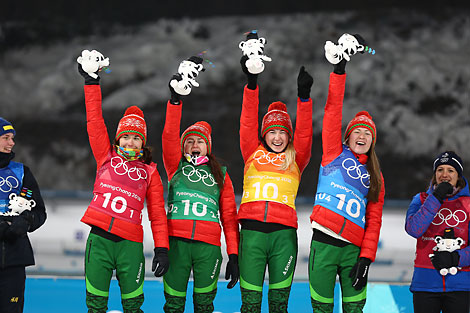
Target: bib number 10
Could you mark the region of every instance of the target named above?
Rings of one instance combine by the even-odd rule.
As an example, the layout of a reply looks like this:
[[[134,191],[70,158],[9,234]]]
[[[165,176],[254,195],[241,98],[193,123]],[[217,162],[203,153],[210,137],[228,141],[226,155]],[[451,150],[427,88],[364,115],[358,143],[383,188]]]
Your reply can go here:
[[[254,193],[254,198],[257,199],[278,199],[279,193],[279,187],[274,183],[265,183],[261,188],[261,182],[256,182],[251,186],[255,188]],[[283,194],[282,198],[284,203],[288,202],[287,196]],[[249,198],[249,191],[245,191],[245,195],[244,196],[245,198]]]
[[[112,199],[110,206],[113,211],[117,213],[121,213],[125,212],[127,207],[127,203],[126,199],[120,196],[117,196]],[[107,208],[111,199],[111,193],[106,193],[102,194],[104,198],[102,205],[103,208]],[[121,203],[121,207],[117,208],[117,203]],[[98,196],[98,194],[96,194],[94,198],[94,200],[96,200]]]
[[[359,201],[355,199],[349,199],[346,203],[346,195],[344,194],[336,194],[336,196],[339,200],[337,205],[337,209],[342,211],[345,205],[345,210],[347,214],[354,218],[356,218],[360,216],[360,212],[361,206]],[[316,199],[327,201],[329,202],[332,201],[331,196],[325,193],[320,193],[316,195]]]

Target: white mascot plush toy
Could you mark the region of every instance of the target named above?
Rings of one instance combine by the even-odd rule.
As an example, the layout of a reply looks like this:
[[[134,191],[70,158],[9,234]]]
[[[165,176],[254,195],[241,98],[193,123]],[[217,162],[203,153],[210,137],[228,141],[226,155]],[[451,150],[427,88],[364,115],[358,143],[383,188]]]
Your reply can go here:
[[[452,252],[461,248],[465,241],[461,237],[455,238],[455,237],[453,228],[447,228],[444,232],[444,237],[437,235],[435,238],[436,246],[432,249],[435,251],[445,251]],[[456,267],[452,267],[448,269],[446,268],[440,269],[440,275],[445,276],[448,274],[455,275],[459,269]],[[435,255],[430,253],[429,257],[433,257]]]
[[[14,216],[20,215],[23,211],[28,210],[32,210],[30,209],[36,206],[36,202],[32,199],[30,200],[20,195],[24,195],[22,194],[18,195],[12,192],[9,196],[9,204],[8,208],[11,210],[3,214],[5,215]]]
[[[181,62],[178,68],[178,72],[175,76],[175,78],[170,81],[170,86],[180,95],[188,95],[191,91],[193,87],[199,87],[199,83],[195,79],[199,74],[201,72],[205,70],[202,64],[202,58],[195,56],[191,56],[190,58]]]
[[[337,64],[343,60],[350,61],[350,57],[358,52],[364,53],[365,49],[365,46],[359,42],[357,38],[349,34],[345,33],[338,39],[338,44],[334,44],[334,43],[330,41],[326,41],[324,48],[325,50],[325,56],[331,64]]]
[[[81,65],[83,70],[86,72],[92,77],[96,79],[99,76],[95,73],[105,67],[109,66],[109,58],[105,58],[101,53],[95,50],[90,51],[88,50],[83,50],[81,56],[77,57],[77,62]]]
[[[258,33],[253,31],[247,34],[247,40],[239,43],[239,47],[242,51],[244,56],[245,55],[249,57],[245,64],[248,70],[252,74],[258,74],[264,71],[265,66],[263,62],[264,61],[270,62],[272,59],[264,54],[264,46],[267,42],[265,38],[258,38]]]

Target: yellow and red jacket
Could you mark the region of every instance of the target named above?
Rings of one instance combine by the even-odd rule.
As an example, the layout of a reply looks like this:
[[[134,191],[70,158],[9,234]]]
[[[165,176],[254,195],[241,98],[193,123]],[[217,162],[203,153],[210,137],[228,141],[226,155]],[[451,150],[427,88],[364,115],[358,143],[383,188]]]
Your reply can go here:
[[[95,159],[97,163],[97,178],[101,176],[104,165],[110,162],[110,158],[121,158],[113,150],[102,114],[102,103],[101,90],[99,85],[84,85],[87,119],[87,129],[91,148]],[[145,192],[145,196],[147,203],[148,216],[151,223],[151,229],[155,247],[164,247],[169,248],[167,223],[166,218],[166,213],[164,205],[163,188],[160,176],[154,163],[147,165],[142,163],[138,166],[147,172],[151,176],[146,178],[147,189]],[[99,187],[95,184],[95,196],[90,205],[87,209],[81,221],[91,226],[95,226],[130,241],[143,242],[143,228],[139,219],[131,218],[119,218],[119,215],[108,213],[105,210],[97,209],[93,202],[102,192],[96,192]],[[143,203],[144,199],[140,196],[139,201]],[[110,186],[115,189],[117,186]]]
[[[331,230],[353,244],[361,248],[360,257],[365,257],[374,262],[375,259],[382,221],[382,212],[384,201],[385,190],[383,176],[382,178],[382,185],[378,202],[373,202],[369,201],[366,206],[365,219],[365,227],[364,229],[342,216],[320,205],[315,205],[309,219]],[[344,95],[346,78],[346,74],[342,75],[331,73],[330,76],[329,91],[323,120],[322,137],[323,152],[322,159],[322,166],[325,166],[331,162],[343,152],[342,135],[341,127],[342,125],[342,110]],[[365,155],[358,160],[364,165],[367,160],[367,156]]]
[[[295,164],[285,171],[277,170],[275,164],[260,166],[254,162],[261,154],[266,158],[267,151],[259,138],[258,112],[259,102],[259,88],[252,90],[245,86],[244,91],[240,124],[240,146],[245,165],[245,184],[249,181],[247,175],[251,176],[262,175],[271,186],[277,188],[275,192],[268,186],[260,186],[258,192],[262,193],[265,188],[266,194],[262,201],[250,201],[246,202],[243,198],[238,213],[238,220],[249,219],[269,223],[275,223],[297,228],[297,215],[294,203],[301,174],[310,160],[313,130],[312,125],[312,100],[305,101],[297,100],[297,116],[293,142],[296,153]],[[256,180],[251,180],[244,188],[244,197],[250,198],[251,182]],[[274,186],[275,179],[288,183]],[[280,158],[282,154],[270,153]],[[267,159],[274,160],[275,156],[271,157]]]
[[[163,161],[169,182],[177,170],[183,154],[181,149],[180,136],[180,124],[183,104],[181,100],[179,105],[173,105],[168,101],[167,106],[165,122],[162,138]],[[234,192],[233,185],[228,173],[226,173],[222,190],[220,190],[219,207],[220,220],[223,228],[227,249],[227,254],[238,254],[239,233],[237,219],[237,210]],[[221,232],[221,228],[220,224],[213,221],[196,220],[188,219],[168,219],[168,224],[169,236],[173,236],[200,241],[214,245],[220,246]]]

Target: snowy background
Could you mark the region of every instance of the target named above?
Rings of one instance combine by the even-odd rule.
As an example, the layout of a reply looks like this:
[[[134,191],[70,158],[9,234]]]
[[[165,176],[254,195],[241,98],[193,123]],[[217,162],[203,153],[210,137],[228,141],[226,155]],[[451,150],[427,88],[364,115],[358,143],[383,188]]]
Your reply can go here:
[[[265,51],[273,60],[259,77],[261,114],[265,113],[269,104],[277,99],[287,103],[289,112],[295,121],[296,79],[300,66],[304,64],[315,80],[311,95],[314,102],[314,141],[311,161],[303,175],[299,194],[313,200],[321,154],[321,123],[332,66],[325,60],[323,47],[326,40],[336,41],[344,32],[361,34],[377,53],[354,56],[346,68],[348,76],[345,99],[343,126],[349,121],[357,111],[365,109],[371,113],[378,127],[377,149],[386,183],[386,198],[391,199],[410,199],[416,193],[426,188],[430,177],[432,160],[439,152],[452,148],[470,165],[470,107],[469,90],[470,12],[467,6],[451,6],[439,8],[439,2],[431,2],[433,10],[393,7],[353,10],[301,10],[280,14],[284,6],[273,4],[278,13],[262,14],[259,6],[249,16],[234,10],[237,15],[223,14],[215,16],[199,6],[189,7],[189,17],[172,17],[177,13],[167,8],[162,14],[136,22],[114,12],[113,2],[105,1],[109,10],[92,10],[90,1],[69,4],[69,9],[58,1],[53,1],[50,8],[30,7],[22,14],[28,18],[37,10],[40,19],[35,23],[21,20],[22,12],[20,6],[8,1],[2,7],[2,16],[7,16],[10,8],[10,18],[0,24],[0,115],[13,122],[17,130],[16,160],[29,165],[43,190],[76,191],[90,192],[94,181],[95,164],[88,144],[83,93],[83,80],[76,70],[76,58],[83,49],[97,49],[110,58],[112,73],[101,73],[104,115],[110,135],[114,135],[117,123],[128,105],[139,105],[144,111],[148,125],[149,143],[154,149],[154,159],[164,182],[166,178],[161,159],[161,139],[166,103],[169,96],[168,81],[182,59],[206,51],[205,58],[216,66],[204,62],[207,70],[197,78],[201,86],[184,99],[182,130],[197,120],[206,120],[212,124],[214,153],[227,164],[237,195],[242,193],[243,164],[239,148],[238,132],[242,90],[246,80],[240,69],[239,61],[241,54],[237,44],[244,39],[244,32],[255,29],[268,40]],[[47,15],[47,11],[77,13],[83,20]],[[128,14],[145,14],[135,9]],[[138,0],[141,11],[147,9]]]

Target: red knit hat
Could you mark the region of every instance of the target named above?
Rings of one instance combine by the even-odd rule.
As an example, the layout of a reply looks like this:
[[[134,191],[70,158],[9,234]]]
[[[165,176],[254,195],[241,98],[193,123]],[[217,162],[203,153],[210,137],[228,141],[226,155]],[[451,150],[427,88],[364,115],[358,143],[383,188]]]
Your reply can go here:
[[[272,129],[281,129],[287,131],[291,139],[292,138],[293,132],[292,123],[285,104],[279,101],[270,104],[268,111],[264,116],[262,122],[261,136],[264,137],[267,132]]]
[[[147,136],[147,128],[143,113],[141,109],[136,106],[131,106],[125,110],[124,115],[119,122],[116,133],[115,137],[117,142],[125,133],[132,133],[137,135],[142,138],[144,147],[146,142]]]
[[[360,127],[368,128],[372,133],[372,138],[373,136],[372,142],[375,143],[376,139],[376,126],[372,119],[371,115],[366,111],[361,111],[356,114],[356,115],[349,123],[346,129],[345,135],[344,136],[345,140],[346,140],[354,129]]]
[[[206,142],[207,148],[207,155],[211,154],[211,132],[212,130],[210,124],[204,121],[199,121],[194,124],[188,127],[183,133],[181,137],[181,146],[183,151],[183,149],[184,143],[187,137],[193,135],[197,136],[201,138]]]

